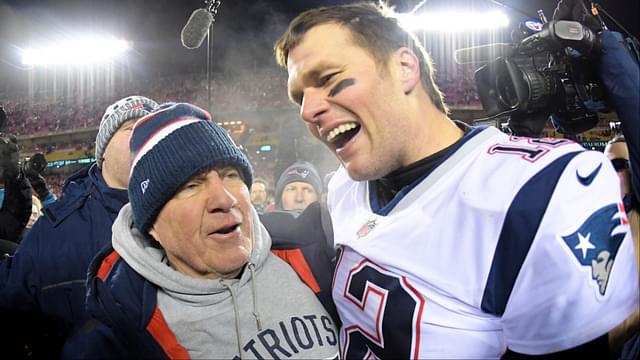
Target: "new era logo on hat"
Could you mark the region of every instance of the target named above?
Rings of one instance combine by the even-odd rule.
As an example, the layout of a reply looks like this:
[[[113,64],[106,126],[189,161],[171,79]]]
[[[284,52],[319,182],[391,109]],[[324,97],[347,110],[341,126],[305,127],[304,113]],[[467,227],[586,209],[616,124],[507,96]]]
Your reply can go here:
[[[144,194],[149,185],[150,181],[148,178],[140,183],[140,187],[142,192],[142,194]]]

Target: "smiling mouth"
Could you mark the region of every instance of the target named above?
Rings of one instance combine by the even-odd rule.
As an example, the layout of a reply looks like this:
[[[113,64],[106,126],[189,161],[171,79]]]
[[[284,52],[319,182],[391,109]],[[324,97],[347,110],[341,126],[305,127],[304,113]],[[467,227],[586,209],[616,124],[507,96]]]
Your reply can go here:
[[[333,145],[337,149],[341,148],[358,133],[361,127],[360,125],[354,122],[341,125],[329,132],[325,139],[329,143]]]

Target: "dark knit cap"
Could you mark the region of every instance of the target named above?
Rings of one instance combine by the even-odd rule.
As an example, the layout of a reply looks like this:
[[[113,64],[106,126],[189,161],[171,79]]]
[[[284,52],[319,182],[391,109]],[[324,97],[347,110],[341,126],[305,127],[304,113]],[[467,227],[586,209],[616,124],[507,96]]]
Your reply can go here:
[[[276,184],[276,201],[278,208],[282,208],[282,194],[287,184],[294,182],[302,182],[309,183],[314,189],[318,198],[322,192],[322,181],[315,167],[310,163],[306,161],[297,161],[286,169],[284,170]]]
[[[246,156],[235,144],[225,130],[213,122],[209,113],[193,105],[182,103],[167,103],[161,105],[157,110],[137,121],[134,127],[130,142],[132,161],[128,192],[136,227],[144,233],[152,226],[159,212],[181,187],[192,178],[207,169],[214,167],[234,166],[239,170],[248,188],[252,183],[252,168]]]

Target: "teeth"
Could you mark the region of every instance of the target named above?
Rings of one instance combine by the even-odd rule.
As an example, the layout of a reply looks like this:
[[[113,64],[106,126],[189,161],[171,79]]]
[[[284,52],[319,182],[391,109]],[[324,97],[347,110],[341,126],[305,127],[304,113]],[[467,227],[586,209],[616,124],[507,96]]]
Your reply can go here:
[[[330,132],[326,138],[326,142],[330,142],[334,139],[339,135],[343,133],[352,129],[356,128],[358,126],[354,123],[346,123],[348,124],[343,124],[336,128],[331,131]]]

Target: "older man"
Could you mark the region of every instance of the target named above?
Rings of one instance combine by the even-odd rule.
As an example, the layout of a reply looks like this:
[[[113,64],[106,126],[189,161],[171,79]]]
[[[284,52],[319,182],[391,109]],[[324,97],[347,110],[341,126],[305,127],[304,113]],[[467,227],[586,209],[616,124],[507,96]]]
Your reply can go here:
[[[292,269],[269,251],[271,240],[251,204],[248,187],[252,182],[252,170],[247,159],[222,128],[213,123],[208,112],[188,104],[164,104],[154,113],[136,122],[131,140],[132,164],[128,191],[131,204],[123,207],[114,225],[113,246],[95,259],[90,270],[88,305],[90,311],[102,324],[89,334],[89,348],[80,356],[209,358],[328,358],[337,356],[337,334],[332,321],[313,294],[300,280]]]

